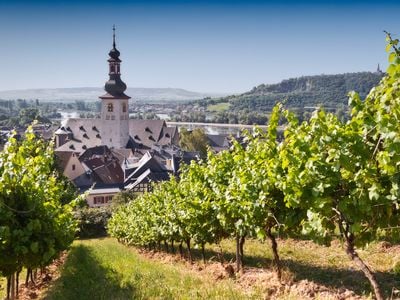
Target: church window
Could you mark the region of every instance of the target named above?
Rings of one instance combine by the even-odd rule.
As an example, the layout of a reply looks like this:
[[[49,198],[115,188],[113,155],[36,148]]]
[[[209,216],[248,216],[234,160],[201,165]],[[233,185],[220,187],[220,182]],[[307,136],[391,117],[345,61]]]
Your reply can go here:
[[[112,103],[108,103],[107,106],[107,111],[109,112],[113,112],[113,104]]]
[[[74,172],[75,168],[75,164],[72,165],[72,169]]]
[[[122,111],[125,113],[127,109],[126,104],[127,103],[123,103],[122,106]]]
[[[111,120],[115,120],[115,116],[113,114],[111,117]]]

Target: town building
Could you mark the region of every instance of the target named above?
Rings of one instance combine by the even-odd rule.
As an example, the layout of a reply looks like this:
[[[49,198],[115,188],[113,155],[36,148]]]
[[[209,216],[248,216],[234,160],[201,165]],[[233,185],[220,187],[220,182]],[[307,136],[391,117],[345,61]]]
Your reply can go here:
[[[122,190],[131,190],[137,192],[142,192],[151,188],[151,183],[156,181],[167,180],[169,176],[177,174],[180,163],[196,158],[195,154],[183,152],[179,148],[179,134],[176,126],[170,127],[162,120],[141,120],[129,119],[129,96],[125,94],[127,86],[121,79],[121,67],[120,52],[116,49],[115,34],[115,28],[113,28],[113,46],[109,54],[109,79],[105,84],[105,94],[99,97],[101,102],[101,111],[100,118],[89,119],[81,118],[70,118],[64,121],[55,133],[56,153],[60,167],[65,175],[82,191],[90,191],[87,199],[89,206],[100,206],[107,205],[115,194]]]

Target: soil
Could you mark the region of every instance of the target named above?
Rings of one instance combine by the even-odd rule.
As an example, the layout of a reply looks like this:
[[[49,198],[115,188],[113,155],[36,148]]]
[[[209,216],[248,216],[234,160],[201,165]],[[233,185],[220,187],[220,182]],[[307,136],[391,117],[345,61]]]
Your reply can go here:
[[[352,300],[367,299],[355,294],[353,291],[346,289],[336,289],[329,287],[307,280],[294,281],[292,275],[283,269],[282,279],[280,282],[274,270],[246,267],[244,267],[243,272],[235,273],[235,265],[231,263],[222,264],[218,262],[207,262],[207,266],[198,260],[190,264],[187,260],[186,263],[188,269],[197,273],[217,280],[221,280],[229,278],[233,278],[236,283],[242,291],[250,295],[254,287],[258,287],[262,292],[264,299],[277,299],[285,295],[290,295],[298,299],[319,299],[342,300]],[[155,259],[166,264],[173,264],[182,260],[179,254],[173,254],[162,252],[157,252],[144,250],[140,250],[141,255],[151,259]]]
[[[52,282],[59,278],[60,274],[60,268],[64,263],[67,257],[67,252],[63,252],[58,259],[55,259],[52,264],[46,267],[42,272],[38,269],[34,285],[34,283],[30,281],[26,287],[25,283],[25,278],[22,276],[20,276],[19,295],[18,299],[20,300],[37,299],[41,299],[48,288]]]

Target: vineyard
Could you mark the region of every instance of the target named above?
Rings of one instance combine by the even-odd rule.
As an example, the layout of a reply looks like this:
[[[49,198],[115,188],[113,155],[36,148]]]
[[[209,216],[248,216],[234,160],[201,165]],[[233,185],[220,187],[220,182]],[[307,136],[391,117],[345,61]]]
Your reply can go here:
[[[363,249],[379,241],[400,242],[400,56],[399,41],[387,34],[389,65],[386,77],[362,100],[356,92],[349,95],[350,117],[346,123],[321,109],[314,112],[310,120],[300,123],[292,113],[279,104],[273,109],[267,131],[256,129],[251,133],[244,133],[241,141],[234,141],[230,149],[217,154],[209,152],[206,159],[182,167],[178,178],[173,177],[168,181],[153,186],[153,190],[115,209],[108,225],[108,233],[122,243],[151,251],[177,252],[191,263],[200,253],[207,269],[210,255],[224,264],[232,277],[239,276],[246,270],[244,264],[253,253],[246,253],[247,245],[270,246],[272,265],[278,281],[284,282],[288,259],[287,240],[310,240],[327,246],[334,240],[343,246],[343,254],[361,271],[369,285],[364,294],[372,291],[377,299],[389,297],[398,286],[393,278],[400,273],[400,261],[395,262],[390,275],[375,274],[362,253]],[[122,245],[115,246],[115,241],[110,239],[102,243],[81,242],[71,247],[78,226],[73,214],[74,208],[83,197],[76,197],[56,169],[52,144],[37,138],[30,127],[21,141],[12,135],[0,155],[0,275],[6,278],[5,296],[9,299],[17,298],[20,278],[23,273],[26,286],[35,280],[38,271],[43,271],[65,250],[71,248],[62,279],[73,281],[79,266],[91,267],[87,284],[94,284],[91,275],[107,282],[111,275],[116,293],[124,292],[114,271],[118,269],[128,278],[123,282],[135,279],[141,296],[151,298],[173,287],[164,284],[175,284],[166,276],[154,271],[155,265],[146,263],[146,272],[131,273],[132,268],[125,263],[139,264],[140,259],[128,257],[129,248]],[[197,295],[232,295],[237,287],[219,285],[208,294],[196,288],[196,282],[190,286]],[[226,260],[224,243],[234,240],[235,270]],[[144,281],[148,285],[157,278],[164,277],[157,291],[144,290],[143,278],[147,274],[153,274]],[[100,266],[101,256],[100,246],[108,256]],[[176,288],[168,297],[175,298],[181,294]],[[313,246],[308,249],[329,256],[318,248]],[[306,260],[304,269],[311,269],[311,260]],[[285,129],[282,137],[277,128],[283,124]],[[213,286],[212,280],[203,280],[207,286]],[[119,255],[125,262],[116,264]],[[121,254],[113,256],[113,248]],[[182,282],[183,278],[178,276],[175,282]],[[74,264],[68,270],[68,264],[75,260]],[[381,272],[389,272],[387,265]],[[379,264],[373,263],[375,271]],[[280,259],[284,251],[284,262]]]
[[[383,299],[383,291],[374,273],[359,255],[359,249],[376,240],[382,239],[397,240],[400,232],[400,186],[400,52],[397,41],[388,34],[389,65],[386,77],[362,100],[355,92],[349,95],[351,115],[347,122],[340,121],[335,115],[319,110],[315,111],[309,121],[299,123],[294,115],[279,105],[274,108],[267,131],[256,130],[252,133],[246,133],[242,142],[234,141],[230,150],[215,154],[209,153],[207,159],[183,168],[179,177],[155,186],[153,191],[118,209],[113,215],[109,223],[109,233],[123,243],[153,250],[164,248],[173,250],[177,247],[182,254],[182,244],[186,248],[189,262],[192,258],[192,247],[198,247],[204,255],[205,244],[218,244],[224,239],[230,237],[236,240],[236,272],[243,269],[244,245],[247,238],[270,239],[277,276],[281,277],[279,250],[276,235],[307,238],[328,245],[332,239],[338,239],[343,243],[346,254],[363,273],[368,280],[377,299]],[[278,137],[277,127],[282,123],[286,124],[282,140]]]
[[[47,144],[35,136],[30,126],[25,134],[25,138],[19,142],[14,136],[9,139],[4,151],[0,152],[0,274],[7,278],[6,298],[14,299],[18,294],[18,287],[20,274],[24,267],[24,276],[23,280],[27,283],[34,280],[35,269],[42,269],[53,261],[63,250],[67,249],[74,239],[76,227],[72,212],[72,208],[75,202],[74,197],[65,186],[65,182],[61,179],[55,170],[52,144]]]

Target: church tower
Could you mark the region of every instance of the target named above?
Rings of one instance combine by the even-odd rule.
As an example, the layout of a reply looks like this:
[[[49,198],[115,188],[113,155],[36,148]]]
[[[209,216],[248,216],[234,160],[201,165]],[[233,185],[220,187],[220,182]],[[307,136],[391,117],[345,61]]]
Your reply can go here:
[[[106,94],[99,97],[102,101],[101,110],[101,140],[103,145],[107,145],[108,147],[117,149],[126,148],[129,138],[129,107],[128,102],[130,97],[124,94],[127,87],[125,83],[121,80],[120,67],[121,60],[119,59],[120,53],[116,48],[115,37],[115,25],[113,28],[113,47],[109,53],[109,57],[108,61],[109,65],[109,79],[105,84],[105,88]]]

